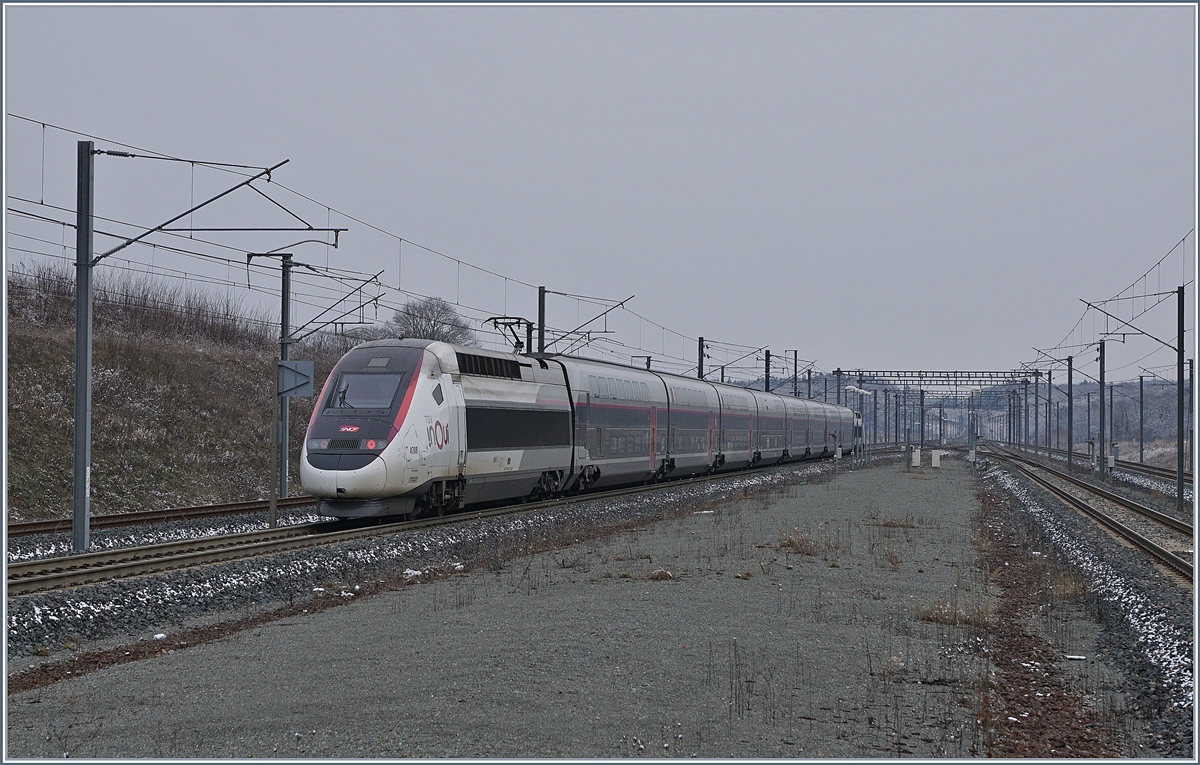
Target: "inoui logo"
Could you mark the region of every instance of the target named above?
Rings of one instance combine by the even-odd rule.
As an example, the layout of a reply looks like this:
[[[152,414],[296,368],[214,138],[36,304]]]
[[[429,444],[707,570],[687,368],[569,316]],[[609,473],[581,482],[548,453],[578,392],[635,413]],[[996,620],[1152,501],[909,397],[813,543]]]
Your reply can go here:
[[[359,431],[359,426],[353,425],[342,425],[339,429],[340,432],[351,433]]]
[[[429,448],[433,448],[436,444],[436,449],[441,450],[449,444],[450,436],[448,424],[444,424],[438,421],[427,427],[427,436]]]

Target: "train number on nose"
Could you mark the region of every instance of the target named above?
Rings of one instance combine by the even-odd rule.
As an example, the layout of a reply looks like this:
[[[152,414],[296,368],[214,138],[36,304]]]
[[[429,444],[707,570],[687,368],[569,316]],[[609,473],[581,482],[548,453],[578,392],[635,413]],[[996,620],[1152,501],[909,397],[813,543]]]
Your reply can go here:
[[[439,420],[432,425],[427,427],[427,434],[429,446],[441,450],[449,444],[449,434],[448,425],[444,425]]]

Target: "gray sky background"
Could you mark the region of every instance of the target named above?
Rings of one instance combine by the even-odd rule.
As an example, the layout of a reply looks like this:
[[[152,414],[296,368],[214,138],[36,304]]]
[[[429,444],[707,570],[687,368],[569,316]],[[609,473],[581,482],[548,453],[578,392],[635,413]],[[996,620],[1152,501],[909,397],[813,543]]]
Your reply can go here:
[[[385,307],[404,302],[395,288],[443,296],[476,320],[503,313],[536,318],[536,292],[430,255],[379,233],[326,207],[512,279],[562,292],[622,299],[647,322],[617,310],[608,325],[618,342],[695,362],[695,337],[798,353],[822,369],[1009,369],[1061,341],[1089,343],[1103,327],[1090,318],[1071,336],[1086,300],[1110,298],[1153,265],[1193,228],[1196,208],[1196,24],[1194,7],[771,7],[767,8],[59,7],[5,6],[5,111],[107,139],[180,157],[263,166],[290,158],[275,180],[320,202],[315,205],[269,184],[260,187],[314,225],[348,226],[338,250],[308,243],[293,249],[300,261],[383,275]],[[238,180],[230,175],[180,164],[97,157],[96,213],[152,226]],[[43,202],[73,211],[75,136],[9,117],[5,120],[8,207],[48,214]],[[251,191],[243,191],[193,217],[194,226],[290,225],[295,221]],[[132,262],[246,284],[246,269],[135,246],[120,255]],[[14,247],[62,256],[62,228],[9,214],[8,262],[38,260]],[[1118,379],[1173,360],[1150,341],[1132,339],[1108,352]],[[1169,290],[1194,276],[1195,234],[1138,291]],[[231,248],[203,250],[244,263],[241,251],[279,247],[301,237],[205,234]],[[601,309],[572,299],[552,297],[549,323],[569,330]],[[1172,302],[1138,319],[1144,328],[1173,341],[1175,316]],[[296,313],[306,321],[331,294],[313,274]],[[589,354],[644,352],[597,343]],[[711,366],[742,353],[717,347]],[[272,287],[266,271],[250,274],[253,285]]]

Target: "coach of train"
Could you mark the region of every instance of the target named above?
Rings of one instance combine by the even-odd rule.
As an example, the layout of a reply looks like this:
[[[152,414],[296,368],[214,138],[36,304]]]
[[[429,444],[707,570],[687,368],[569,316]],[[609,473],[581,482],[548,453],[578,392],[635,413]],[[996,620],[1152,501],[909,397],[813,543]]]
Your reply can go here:
[[[338,517],[439,514],[468,505],[548,496],[825,456],[852,448],[857,415],[845,407],[583,358],[553,355],[532,357],[424,340],[367,341],[348,352],[333,369],[316,403],[300,459],[302,489],[320,499],[320,514]]]

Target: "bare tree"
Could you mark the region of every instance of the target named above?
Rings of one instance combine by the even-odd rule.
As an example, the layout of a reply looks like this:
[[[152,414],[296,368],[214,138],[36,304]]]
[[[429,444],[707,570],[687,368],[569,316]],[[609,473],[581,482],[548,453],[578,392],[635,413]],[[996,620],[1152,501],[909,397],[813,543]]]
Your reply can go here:
[[[386,335],[392,337],[436,340],[459,345],[477,346],[477,340],[467,321],[460,316],[452,305],[440,298],[431,297],[411,301],[394,313],[393,317],[386,325]]]

